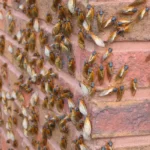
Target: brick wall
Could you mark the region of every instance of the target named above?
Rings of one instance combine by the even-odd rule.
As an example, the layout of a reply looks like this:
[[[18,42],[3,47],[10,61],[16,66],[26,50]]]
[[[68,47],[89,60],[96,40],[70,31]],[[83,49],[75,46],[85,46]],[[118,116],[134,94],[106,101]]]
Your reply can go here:
[[[85,142],[89,149],[94,150],[98,150],[110,139],[113,141],[115,150],[123,150],[130,147],[136,149],[141,147],[144,150],[145,145],[145,150],[150,149],[146,146],[150,145],[150,66],[149,68],[150,63],[149,59],[150,53],[150,34],[149,36],[150,28],[150,16],[148,15],[141,21],[135,24],[131,30],[122,37],[118,37],[116,41],[108,46],[113,48],[113,55],[104,64],[105,67],[108,61],[112,61],[114,65],[114,74],[126,63],[129,67],[129,71],[123,82],[125,86],[125,94],[120,102],[116,102],[116,95],[114,94],[104,97],[99,97],[99,91],[104,89],[115,83],[109,82],[105,72],[105,81],[101,87],[96,79],[95,81],[97,92],[93,97],[85,97],[86,103],[92,124],[92,139]],[[18,9],[18,3],[13,0],[7,0],[7,6],[5,10],[3,7],[3,0],[0,0],[0,9],[3,15],[3,20],[0,20],[0,35],[4,35],[5,39],[5,47],[4,54],[0,56],[0,66],[7,62],[8,68],[8,78],[4,80],[2,90],[6,91],[6,92],[19,89],[14,84],[22,73],[27,80],[28,76],[27,72],[19,68],[13,55],[8,50],[8,48],[11,44],[15,52],[18,47],[22,51],[24,51],[24,45],[17,42],[14,38],[14,36],[17,32],[26,28],[26,24],[29,22],[30,18],[25,15],[22,11]],[[98,52],[98,57],[96,61],[97,65],[101,63],[101,57],[104,53],[106,49],[97,46],[90,40],[85,39],[85,50],[79,49],[77,36],[78,30],[73,19],[74,24],[73,25],[74,28],[70,38],[73,48],[73,56],[75,56],[76,66],[75,76],[70,75],[66,67],[67,63],[68,62],[64,61],[64,67],[62,70],[57,70],[55,66],[50,64],[45,57],[44,67],[47,71],[51,67],[54,72],[58,74],[58,78],[56,83],[70,89],[74,95],[73,99],[76,105],[78,105],[78,98],[82,96],[82,91],[78,82],[82,80],[82,70],[84,61],[88,59],[94,49]],[[44,116],[47,114],[54,115],[68,114],[69,112],[67,102],[65,102],[65,107],[62,113],[58,113],[55,109],[51,111],[50,110],[42,109],[41,105],[46,94],[42,92],[39,85],[32,84],[32,88],[39,93],[40,105],[36,106],[36,109],[39,113],[39,120],[38,124],[39,130],[38,134],[34,136],[25,137],[21,125],[22,118],[16,115],[18,122],[18,126],[13,126],[13,130],[18,143],[18,147],[13,149],[23,150],[27,145],[31,149],[38,149],[31,144],[31,139],[41,140],[41,130],[45,121]],[[51,33],[55,23],[57,22],[57,14],[51,10],[52,0],[37,0],[36,3],[39,13],[39,19],[40,27],[49,38],[47,43],[52,44],[53,39]],[[114,15],[121,17],[117,13],[121,7],[128,5],[132,0],[122,1],[124,0],[89,0],[89,3],[95,7],[95,11],[97,11],[101,8],[105,13],[105,18],[109,18],[109,16]],[[60,150],[59,144],[62,133],[61,134],[57,128],[53,132],[52,137],[48,140],[47,147],[51,150]],[[71,142],[78,137],[82,132],[76,130],[74,126],[69,122],[69,130],[67,150],[73,150],[75,145]],[[5,124],[0,128],[1,144],[1,149],[5,150],[11,147],[11,144],[6,143],[7,138]],[[93,24],[93,32],[100,36],[105,42],[113,28],[109,28],[104,31],[99,33],[97,27],[95,18]],[[8,10],[11,10],[12,15],[15,20],[15,29],[11,35],[8,31],[8,20],[6,17]],[[134,78],[138,78],[138,89],[136,94],[133,98],[130,91],[130,81]],[[41,47],[39,40],[39,33],[36,33],[36,51],[43,55],[45,49]],[[30,101],[31,93],[21,92],[26,100],[22,103],[26,106],[28,106]],[[53,17],[52,23],[48,24],[45,21],[45,17],[47,13],[51,13]],[[14,107],[21,111],[21,103],[16,99],[13,103]],[[1,103],[1,118],[6,122],[8,118],[3,111],[4,109]],[[86,1],[78,0],[78,5],[84,8],[85,2]],[[33,60],[32,52],[28,52],[28,58]],[[147,6],[150,6],[150,0],[147,0]],[[145,7],[142,4],[138,9]],[[20,0],[21,4],[24,0]],[[36,66],[37,73],[39,71]],[[115,76],[114,75],[112,81],[114,80]],[[66,3],[67,0],[62,1]],[[64,55],[64,60],[66,56]]]

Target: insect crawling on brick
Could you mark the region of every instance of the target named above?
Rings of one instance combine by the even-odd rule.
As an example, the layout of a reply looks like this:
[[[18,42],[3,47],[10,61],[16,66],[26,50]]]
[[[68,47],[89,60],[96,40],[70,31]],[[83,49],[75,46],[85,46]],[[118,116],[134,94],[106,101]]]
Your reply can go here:
[[[103,30],[104,16],[104,11],[100,10],[97,14],[96,16],[97,18],[97,24],[99,32]]]
[[[137,78],[133,78],[135,79],[132,79],[131,84],[131,92],[133,96],[135,96],[137,89],[138,83]]]
[[[51,23],[53,18],[52,19],[52,15],[49,13],[47,13],[46,16],[46,21],[47,23]]]
[[[102,63],[98,69],[97,73],[98,77],[98,79],[101,85],[104,81],[104,74],[105,76],[104,69],[104,65],[103,67]]]
[[[61,138],[60,145],[61,150],[65,150],[67,147],[67,137],[66,136],[62,136]]]

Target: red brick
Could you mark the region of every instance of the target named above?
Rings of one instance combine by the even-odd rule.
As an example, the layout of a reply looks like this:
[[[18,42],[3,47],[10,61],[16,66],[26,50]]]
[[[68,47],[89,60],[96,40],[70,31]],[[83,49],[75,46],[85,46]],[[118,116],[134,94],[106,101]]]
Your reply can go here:
[[[103,103],[97,102],[91,107],[93,107],[92,112],[92,127],[93,131],[92,132],[92,136],[93,138],[102,137],[111,137],[140,135],[148,135],[150,132],[150,127],[149,129],[150,123],[149,118],[148,113],[149,115],[150,102],[147,100],[140,102],[135,101],[131,101],[120,103],[113,102]]]

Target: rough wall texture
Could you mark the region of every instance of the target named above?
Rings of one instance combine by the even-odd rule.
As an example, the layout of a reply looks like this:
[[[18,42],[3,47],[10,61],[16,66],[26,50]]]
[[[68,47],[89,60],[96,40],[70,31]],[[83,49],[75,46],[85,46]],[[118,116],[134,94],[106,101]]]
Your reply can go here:
[[[99,92],[96,93],[91,99],[86,101],[92,124],[92,140],[87,142],[86,143],[91,150],[99,150],[101,146],[105,144],[110,139],[113,141],[115,150],[124,150],[132,148],[138,150],[149,150],[150,140],[150,66],[150,62],[148,58],[150,57],[150,15],[148,15],[140,22],[136,24],[132,30],[123,37],[119,37],[111,46],[113,49],[113,55],[108,59],[113,61],[115,67],[114,69],[114,73],[118,72],[119,68],[125,64],[129,64],[129,72],[123,83],[126,85],[126,90],[121,102],[117,103],[115,95],[108,96],[103,98],[99,97]],[[18,9],[17,3],[12,0],[7,1],[8,6],[6,10],[2,8],[3,1],[0,0],[0,8],[5,18],[0,23],[0,35],[5,35],[6,43],[4,55],[0,57],[0,66],[4,63],[8,63],[8,78],[3,85],[3,89],[6,91],[12,90],[17,87],[14,84],[22,73],[22,71],[16,64],[16,62],[13,57],[8,51],[8,47],[11,43],[14,49],[19,48],[23,49],[23,45],[18,43],[13,39],[13,35],[9,34],[7,30],[8,28],[8,23],[6,17],[5,17],[8,10],[10,10],[15,19],[16,25],[14,33],[18,32],[20,29],[24,29],[27,23],[30,19]],[[74,98],[75,103],[78,104],[77,99],[82,93],[77,80],[82,80],[82,69],[84,62],[90,55],[93,50],[96,50],[99,54],[99,58],[96,60],[99,65],[101,61],[100,58],[106,48],[101,48],[97,46],[92,42],[87,40],[85,42],[86,50],[82,50],[78,47],[77,36],[78,29],[74,26],[74,31],[71,36],[71,40],[73,45],[73,51],[76,61],[76,67],[75,78],[69,75],[66,69],[59,71],[56,68],[45,61],[44,66],[47,69],[52,67],[54,71],[59,74],[58,82],[62,84],[62,85],[71,89],[75,97]],[[37,0],[37,6],[39,10],[40,28],[42,28],[49,37],[51,37],[51,32],[53,27],[57,20],[57,14],[50,10],[52,0]],[[102,8],[106,13],[106,18],[112,15],[115,15],[120,8],[129,4],[133,0],[113,0],[115,1],[107,0],[90,0],[88,2],[94,6],[96,11]],[[17,139],[19,143],[18,150],[24,150],[25,146],[29,146],[31,150],[35,149],[31,144],[31,139],[24,136],[20,123],[14,130]],[[59,143],[61,135],[57,130],[55,130],[51,139],[48,140],[48,146],[50,150],[59,150]],[[69,125],[70,131],[68,141],[68,146],[67,150],[71,150],[74,149],[72,141],[80,135],[70,123]],[[132,78],[136,77],[138,80],[138,90],[135,96],[133,97],[128,86]],[[2,127],[0,131],[1,139],[1,150],[7,150],[10,146],[10,144],[6,143],[6,131]],[[101,33],[97,33],[97,28],[95,20],[93,23],[93,31],[103,38],[105,41],[110,33],[111,29],[106,29],[106,31]],[[48,113],[39,106],[38,110],[40,116],[39,127],[41,128],[44,121],[44,116]],[[105,83],[101,86],[95,81],[97,89],[101,90],[114,83],[110,83],[105,75]],[[52,24],[46,24],[44,20],[46,15],[49,11],[52,14],[53,18]],[[34,86],[34,89],[39,92],[40,102],[41,103],[45,96],[43,92],[41,92],[39,87]],[[38,40],[38,32],[37,34],[36,49],[42,55],[43,51]],[[29,103],[30,94],[23,93],[25,98],[26,107]],[[21,105],[15,100],[15,104],[18,109],[21,109]],[[2,107],[1,115],[4,120],[7,118],[3,112],[3,108]],[[38,140],[41,136],[41,131],[34,138]],[[79,4],[84,4],[83,0],[78,0]],[[68,112],[67,106],[65,106],[64,112]],[[150,0],[147,0],[147,5],[150,6]],[[50,115],[55,112],[49,111]],[[26,77],[27,73],[23,73]],[[20,118],[18,118],[18,122],[20,122]],[[138,8],[142,8],[143,5]]]

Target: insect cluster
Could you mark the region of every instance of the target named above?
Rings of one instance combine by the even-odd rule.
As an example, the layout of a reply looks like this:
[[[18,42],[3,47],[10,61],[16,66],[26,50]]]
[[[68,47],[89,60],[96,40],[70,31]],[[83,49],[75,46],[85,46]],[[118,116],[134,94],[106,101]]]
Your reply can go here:
[[[101,33],[106,27],[115,26],[115,31],[110,36],[107,42],[110,43],[114,41],[118,35],[122,35],[129,30],[130,26],[134,24],[135,20],[118,19],[114,16],[104,22],[104,12],[101,10],[96,14],[95,13],[94,7],[88,4],[86,10],[79,9],[75,0],[68,0],[67,6],[60,0],[52,0],[51,10],[57,13],[58,19],[52,30],[52,44],[49,44],[49,37],[40,25],[41,20],[38,17],[39,12],[36,4],[36,0],[27,0],[22,3],[20,0],[14,0],[18,4],[18,8],[31,19],[26,25],[26,28],[20,30],[16,33],[14,33],[16,25],[13,14],[7,5],[7,1],[3,0],[3,8],[7,10],[6,18],[8,22],[8,31],[10,34],[14,34],[13,39],[17,41],[24,48],[15,48],[11,43],[8,47],[8,50],[12,55],[16,65],[19,67],[22,73],[14,84],[14,88],[9,91],[3,89],[3,83],[8,77],[8,64],[4,63],[1,67],[0,87],[1,91],[1,103],[6,119],[0,119],[0,125],[4,125],[7,133],[7,143],[16,148],[19,144],[15,135],[15,128],[19,126],[26,137],[30,139],[33,146],[38,150],[42,149],[44,150],[48,149],[47,142],[53,135],[54,131],[57,127],[62,135],[59,142],[60,148],[63,150],[67,149],[69,129],[69,123],[73,124],[78,131],[82,134],[77,138],[73,140],[75,150],[85,150],[89,149],[84,140],[90,140],[92,129],[90,118],[84,97],[82,95],[78,100],[78,104],[75,104],[74,99],[74,95],[72,91],[61,83],[59,77],[59,72],[64,66],[65,56],[67,56],[67,69],[69,74],[73,76],[75,75],[76,65],[75,58],[73,54],[73,47],[70,38],[73,31],[72,19],[77,19],[77,24],[80,29],[78,35],[78,44],[81,49],[85,49],[85,38],[92,40],[97,45],[101,47],[105,47],[104,41],[97,36],[92,30],[92,23],[95,16],[96,16],[98,28]],[[98,56],[97,52],[93,51],[89,59],[84,64],[82,74],[86,81],[80,83],[84,95],[94,95],[97,90],[94,82],[96,74],[100,85],[104,82],[105,68],[103,64],[97,67],[96,60]],[[122,82],[128,71],[129,66],[125,64],[118,73],[115,80],[115,85],[105,90],[101,91],[100,96],[105,96],[115,92],[117,95],[117,101],[120,101],[123,95],[125,88]],[[119,12],[124,15],[132,15],[137,12],[136,6],[146,2],[146,0],[137,0]],[[113,62],[109,61],[107,64],[106,68],[109,81],[111,81],[113,74]],[[6,38],[2,35],[0,38],[0,55],[4,54]],[[107,60],[112,54],[113,49],[108,47],[102,58],[102,63]],[[148,13],[149,9],[148,7],[144,7],[139,13],[137,17],[138,20],[142,20],[144,16]],[[137,87],[137,80],[135,77],[131,83],[132,94],[135,95]],[[52,24],[53,18],[49,11],[45,17],[46,24]],[[47,114],[45,115],[44,122],[40,123],[40,117],[39,110],[46,110]],[[112,142],[110,140],[101,150],[112,150]],[[55,73],[54,69],[45,67],[45,63],[46,61],[56,68],[58,73]],[[37,38],[38,37],[42,52],[38,52],[36,48]],[[26,103],[24,93],[29,94],[30,96],[28,106]],[[34,137],[40,133],[42,133],[42,137],[37,140]],[[1,10],[0,13],[0,20],[3,20],[4,16]],[[66,103],[68,107],[68,113],[64,113],[65,111]],[[17,108],[15,104],[19,104],[22,108]],[[41,98],[41,91],[46,96]],[[94,68],[96,65],[97,73],[95,74]],[[29,145],[26,145],[25,149],[29,150]],[[21,118],[21,124],[17,121]],[[40,104],[40,99],[44,100]],[[42,124],[42,129],[40,128],[40,124]]]

